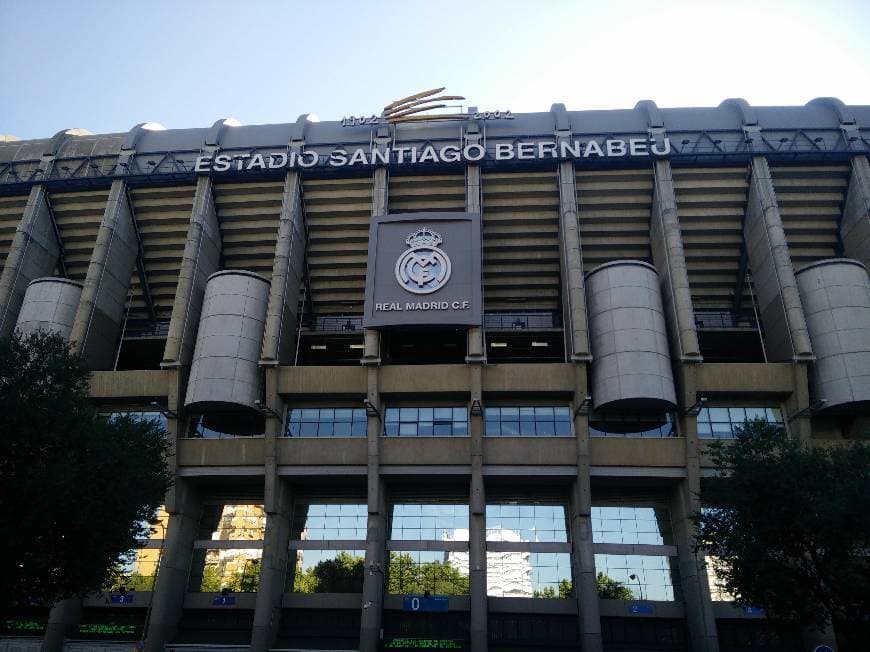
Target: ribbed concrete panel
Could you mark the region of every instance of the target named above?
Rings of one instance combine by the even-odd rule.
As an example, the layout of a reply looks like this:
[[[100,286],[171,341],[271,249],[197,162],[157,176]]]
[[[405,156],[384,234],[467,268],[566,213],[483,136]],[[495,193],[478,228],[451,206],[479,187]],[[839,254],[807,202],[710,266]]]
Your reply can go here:
[[[138,252],[138,244],[132,215],[126,193],[126,182],[117,179],[111,187],[82,293],[82,305],[72,340],[79,340],[79,349],[90,369],[109,369],[113,366],[128,297],[131,275]]]
[[[68,279],[52,277],[45,277],[33,281],[27,287],[15,328],[24,336],[39,330],[43,330],[60,334],[65,340],[69,339],[82,291],[82,284]]]
[[[748,190],[748,169],[744,167],[714,167],[710,168],[672,168],[672,174],[688,274],[694,309],[731,309],[735,302],[734,292],[738,278],[743,239],[742,224],[746,209]],[[744,305],[752,305],[746,285]]]
[[[19,196],[0,197],[0,273],[5,265],[6,258],[12,245],[15,235],[16,229],[23,216],[27,201],[27,195],[17,195]]]
[[[156,317],[163,320],[170,319],[194,199],[195,185],[182,186],[146,187],[133,189],[129,191],[144,253],[144,264]],[[131,319],[144,319],[148,317],[138,273],[133,270],[131,283],[132,291],[132,303],[130,315]]]
[[[561,310],[560,290],[561,282],[559,234],[560,204],[556,170],[543,172],[483,172],[482,180],[483,262],[484,309],[488,311]]]
[[[399,175],[390,176],[389,182],[388,199],[389,213],[402,213],[420,211],[464,211],[466,202],[465,185],[465,179],[463,174],[451,174],[447,175],[415,175],[411,176]]]
[[[108,190],[94,190],[96,191],[51,193],[49,199],[52,210],[63,245],[64,261],[68,278],[81,282],[85,281],[94,246],[105,209],[108,196]]]
[[[870,408],[870,280],[866,269],[860,262],[847,259],[831,259],[817,262],[801,269],[796,275],[816,359],[813,369],[813,380],[816,398],[826,400],[825,408],[856,408],[859,402]]]
[[[771,170],[778,204],[791,256],[792,264],[798,268],[815,261],[837,256],[839,222],[845,194],[849,181],[849,165],[834,166],[772,166]]]
[[[45,189],[41,184],[32,188],[25,209],[24,216],[19,224],[0,279],[0,336],[8,335],[13,329],[27,287],[30,282],[53,273],[59,257],[59,248],[53,227]]]
[[[586,276],[587,305],[589,316],[593,359],[592,366],[592,395],[594,409],[671,409],[677,404],[669,352],[665,320],[656,269],[651,265],[642,261],[617,261],[597,267]]]
[[[841,226],[841,234],[845,255],[860,261],[867,267],[870,266],[870,163],[866,156],[855,156],[852,161],[852,170],[846,200],[843,211]]]
[[[223,249],[223,269],[239,269],[251,271],[268,278],[271,274],[283,194],[283,181],[266,182],[214,184],[215,206],[220,226]]]
[[[216,272],[208,279],[185,402],[186,407],[201,410],[254,408],[254,401],[261,398],[260,370],[258,366],[267,310],[269,282],[256,274],[240,270]]]
[[[811,356],[812,352],[784,230],[780,216],[775,193],[766,160],[757,156],[752,163],[752,173],[744,229],[744,239],[757,298],[759,312],[765,331],[765,341],[769,361],[786,361],[798,356]]]
[[[650,244],[650,216],[653,186],[653,174],[650,168],[633,170],[578,171],[576,179],[580,227],[580,236],[583,248],[583,260],[586,271],[599,265],[617,260],[638,260],[651,261]]]
[[[303,200],[308,237],[306,252],[312,303],[316,314],[362,314],[364,301],[370,215],[372,211],[372,185],[371,176],[357,178],[320,180],[306,179],[303,183]]]

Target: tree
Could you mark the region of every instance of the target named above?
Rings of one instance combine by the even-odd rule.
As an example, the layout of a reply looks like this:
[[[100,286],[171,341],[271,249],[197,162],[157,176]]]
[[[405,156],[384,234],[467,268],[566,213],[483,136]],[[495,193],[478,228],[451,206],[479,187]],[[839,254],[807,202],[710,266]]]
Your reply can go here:
[[[467,595],[469,591],[469,577],[465,575],[455,566],[448,561],[436,561],[417,563],[409,553],[390,552],[390,557],[387,581],[387,592],[391,594],[407,595],[412,594],[423,594],[427,591],[434,595]]]
[[[714,558],[719,581],[739,604],[762,607],[773,617],[793,620],[819,629],[831,621],[840,639],[857,645],[862,629],[866,635],[868,606],[870,602],[870,447],[858,441],[845,445],[802,444],[763,420],[747,421],[734,442],[715,442],[712,446],[712,459],[723,472],[702,484],[701,501],[704,507],[695,517],[698,527],[695,546]]]
[[[6,534],[0,538],[0,608],[19,602],[48,604],[73,595],[94,591],[118,581],[120,557],[148,533],[147,521],[162,502],[171,480],[165,459],[167,453],[166,432],[155,422],[124,415],[111,419],[98,415],[88,396],[88,372],[79,357],[72,354],[60,335],[38,332],[25,337],[15,335],[0,340],[0,518]]]
[[[608,576],[602,572],[598,572],[596,578],[597,591],[599,598],[606,599],[630,600],[635,599],[632,591],[620,582]]]

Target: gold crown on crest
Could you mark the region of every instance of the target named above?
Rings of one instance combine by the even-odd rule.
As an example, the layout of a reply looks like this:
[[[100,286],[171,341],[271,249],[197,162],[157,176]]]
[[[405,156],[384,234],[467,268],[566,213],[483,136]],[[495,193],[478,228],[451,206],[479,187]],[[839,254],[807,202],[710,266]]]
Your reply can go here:
[[[437,247],[443,240],[440,234],[432,230],[427,227],[423,227],[410,235],[406,240],[406,244],[412,247]]]

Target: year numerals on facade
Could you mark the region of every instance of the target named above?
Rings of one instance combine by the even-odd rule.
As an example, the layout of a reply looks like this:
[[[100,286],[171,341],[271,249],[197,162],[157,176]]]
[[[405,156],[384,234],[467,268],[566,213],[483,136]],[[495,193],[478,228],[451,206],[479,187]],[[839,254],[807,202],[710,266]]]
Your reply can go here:
[[[473,113],[473,119],[477,120],[498,119],[514,119],[513,113],[509,110],[498,110],[494,111],[484,111]]]
[[[387,119],[382,116],[373,115],[369,116],[349,116],[342,118],[341,123],[342,127],[353,126],[374,125],[387,123]]]

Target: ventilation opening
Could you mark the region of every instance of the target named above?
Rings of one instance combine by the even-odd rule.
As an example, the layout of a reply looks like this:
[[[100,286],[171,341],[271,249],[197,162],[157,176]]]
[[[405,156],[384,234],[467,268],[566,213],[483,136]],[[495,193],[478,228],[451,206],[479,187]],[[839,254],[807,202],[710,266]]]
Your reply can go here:
[[[387,331],[382,334],[382,353],[385,363],[392,364],[464,364],[467,353],[467,337],[466,330],[413,331]]]
[[[185,609],[179,624],[178,633],[173,643],[203,643],[237,645],[249,645],[254,614],[253,610],[241,609]]]
[[[716,363],[762,363],[766,362],[761,329],[752,313],[737,313],[729,311],[700,311],[695,313],[695,322],[698,334],[700,351],[705,362]]]
[[[357,649],[359,645],[360,609],[315,609],[295,608],[283,610],[276,643],[276,648],[291,648],[308,647],[316,649]]]

